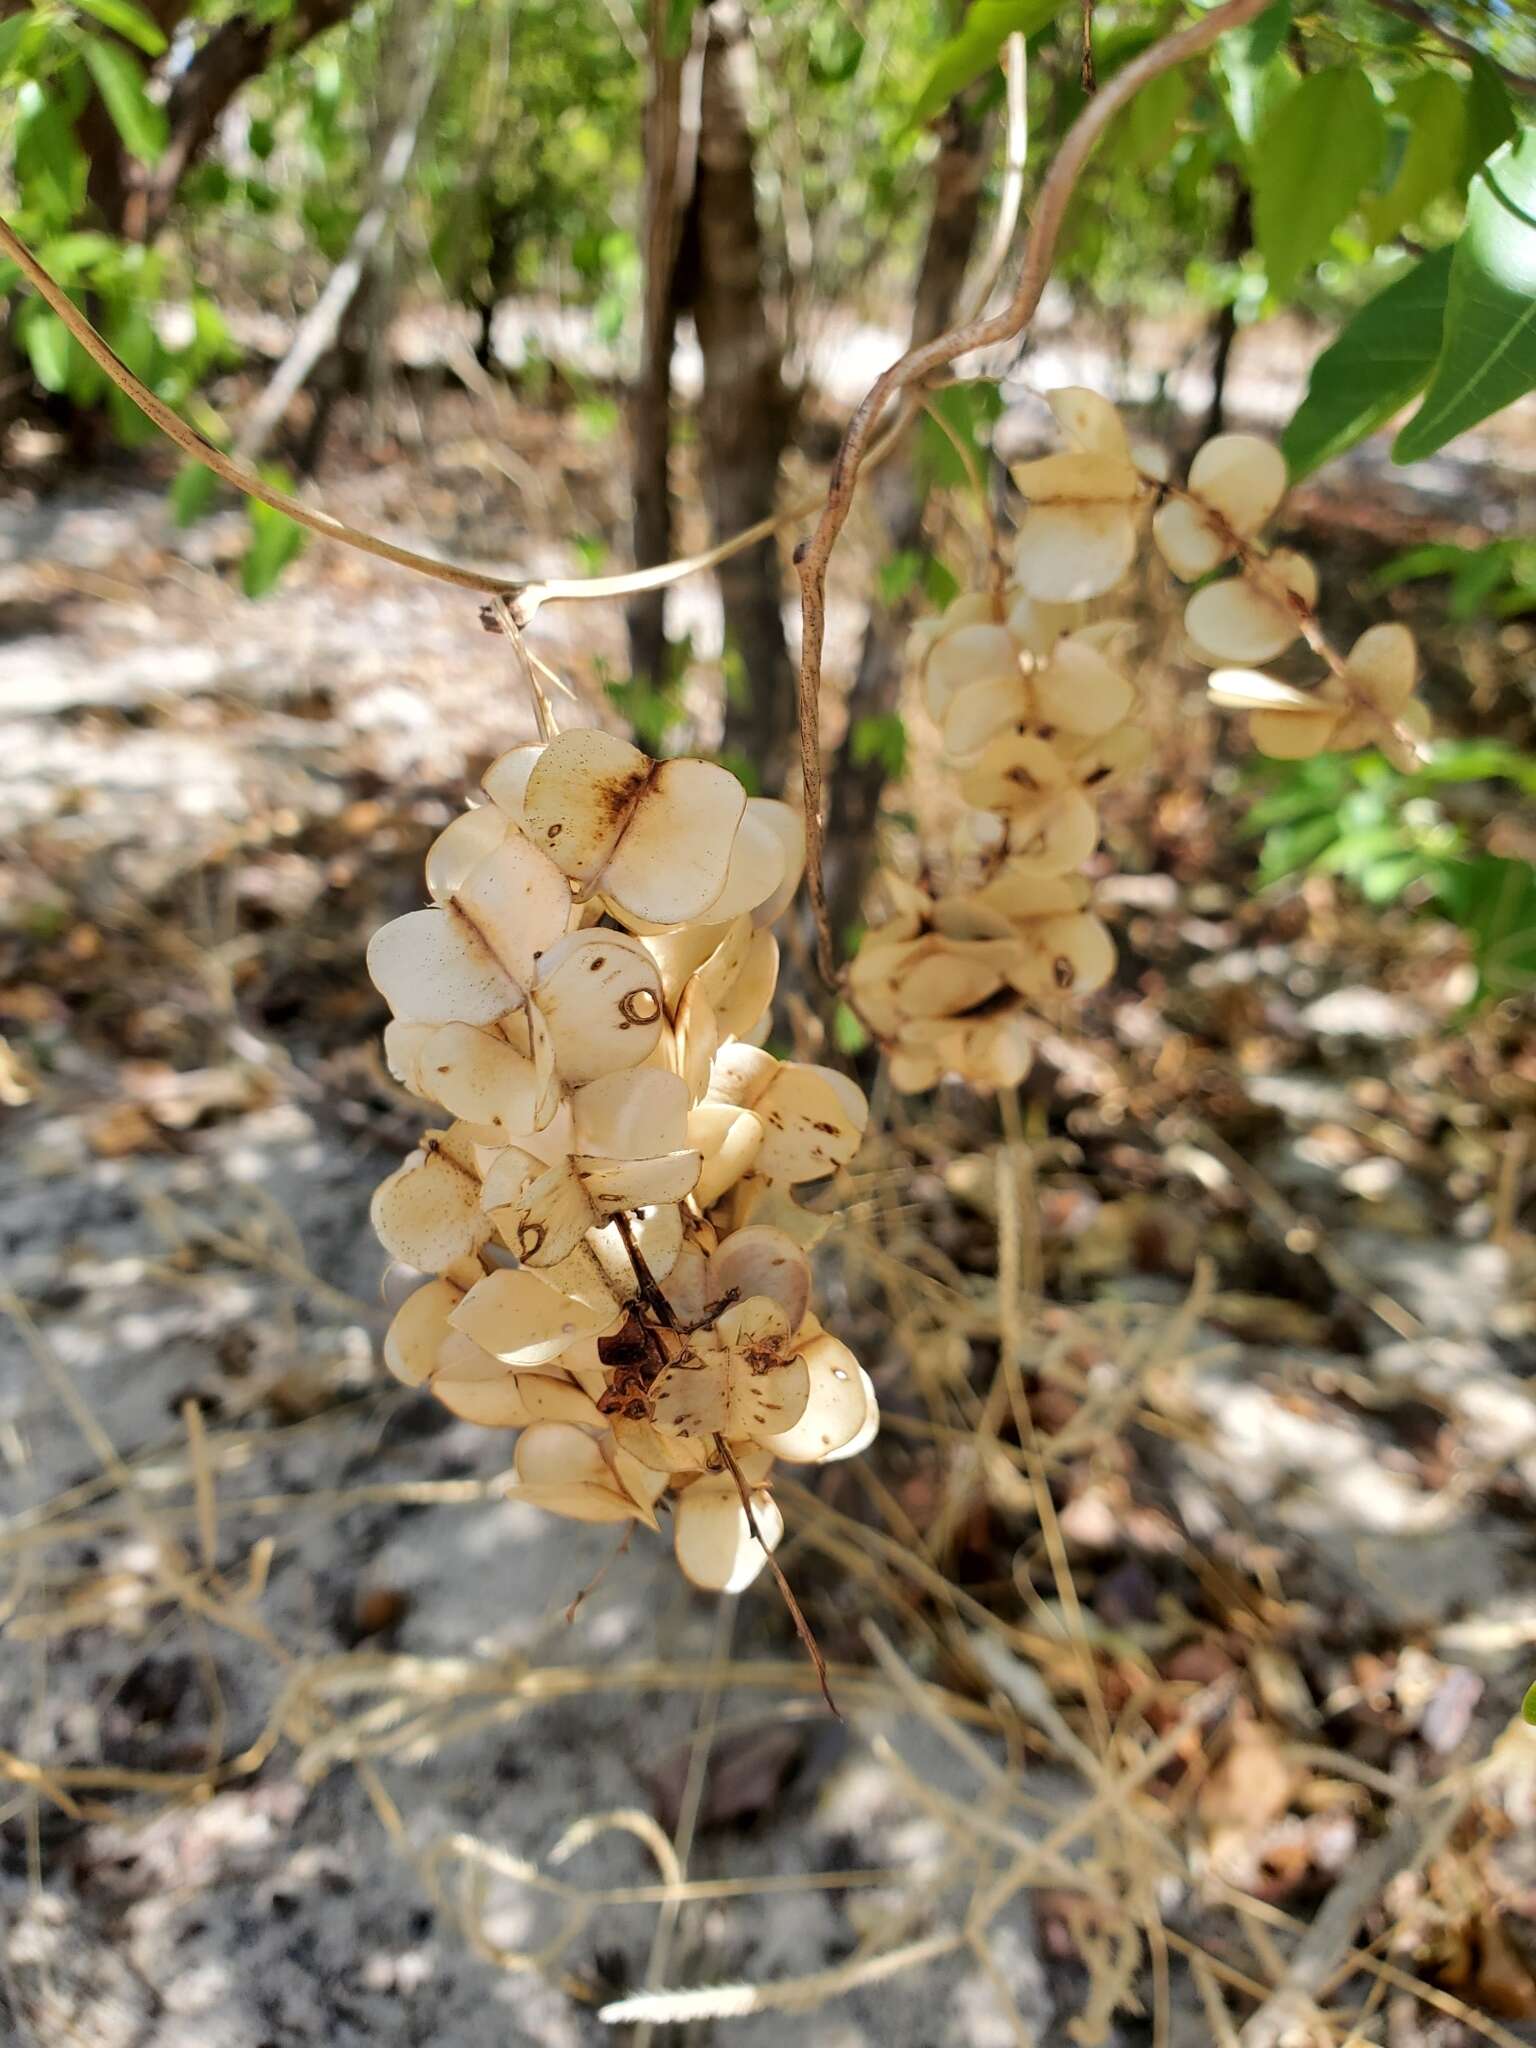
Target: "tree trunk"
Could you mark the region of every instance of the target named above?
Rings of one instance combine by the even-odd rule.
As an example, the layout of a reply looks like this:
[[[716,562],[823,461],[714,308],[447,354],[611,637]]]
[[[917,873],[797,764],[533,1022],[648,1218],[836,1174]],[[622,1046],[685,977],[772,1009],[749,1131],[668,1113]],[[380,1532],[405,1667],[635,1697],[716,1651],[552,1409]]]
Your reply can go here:
[[[707,493],[715,534],[722,539],[773,514],[781,459],[793,412],[781,376],[782,342],[764,299],[762,239],[756,209],[750,124],[751,52],[744,15],[733,0],[716,0],[709,12],[704,49],[697,173],[692,218],[697,267],[693,309],[705,366],[701,427]],[[784,633],[780,562],[773,537],[721,565],[718,574],[725,620],[728,682],[723,750],[767,793],[778,793],[788,770],[795,719],[795,685]]]
[[[825,839],[828,897],[834,933],[843,940],[859,916],[864,889],[876,862],[876,829],[886,775],[880,759],[854,759],[854,735],[865,720],[893,712],[898,702],[906,641],[915,606],[905,597],[886,607],[874,596],[857,673],[848,701],[848,727],[829,774],[831,791]],[[976,234],[986,160],[985,121],[958,99],[943,116],[940,149],[934,163],[934,195],[929,227],[915,291],[911,343],[915,346],[932,339],[952,324]],[[924,500],[909,462],[892,462],[876,475],[874,492],[886,518],[892,554],[920,551],[923,539]]]
[[[676,288],[683,188],[682,57],[667,55],[668,0],[652,0],[649,25],[650,91],[644,122],[645,200],[645,263],[641,366],[631,397],[632,489],[633,497],[632,542],[635,565],[642,568],[666,562],[673,553],[672,499],[669,480],[671,372],[678,309]],[[665,671],[665,591],[655,591],[632,598],[627,615],[632,673],[655,683]]]

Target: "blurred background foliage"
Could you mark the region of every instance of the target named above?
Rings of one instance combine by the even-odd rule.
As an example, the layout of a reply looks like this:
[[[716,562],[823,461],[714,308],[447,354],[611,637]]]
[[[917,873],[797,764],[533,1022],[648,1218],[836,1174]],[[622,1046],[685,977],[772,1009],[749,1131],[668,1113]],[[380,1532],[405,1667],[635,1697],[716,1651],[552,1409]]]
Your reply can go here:
[[[599,432],[617,418],[611,398],[527,335],[507,361],[497,355],[496,311],[510,300],[580,311],[626,372],[644,323],[655,148],[646,120],[670,76],[743,43],[753,61],[753,93],[743,116],[753,212],[746,306],[773,328],[769,394],[724,399],[742,413],[777,411],[776,429],[750,459],[716,435],[710,495],[718,530],[729,530],[733,494],[720,481],[756,461],[772,493],[787,442],[802,429],[816,337],[834,315],[901,325],[940,220],[929,191],[959,121],[972,139],[972,213],[996,205],[1003,53],[1010,36],[1026,37],[1030,183],[1099,84],[1181,17],[1163,0],[1080,9],[1053,0],[767,0],[743,18],[689,0],[11,0],[0,17],[0,192],[8,219],[146,385],[208,435],[255,458],[234,411],[244,402],[264,317],[283,335],[356,253],[361,287],[327,335],[308,434],[283,451],[304,474],[318,462],[331,394],[379,372],[379,336],[400,308],[451,310],[482,375],[558,376],[592,409]],[[1294,478],[1337,459],[1417,401],[1393,448],[1398,462],[1424,460],[1536,384],[1536,147],[1523,82],[1536,72],[1536,34],[1518,5],[1436,0],[1433,7],[1278,0],[1208,63],[1165,74],[1133,103],[1090,164],[1073,205],[1057,276],[1098,318],[1192,322],[1210,340],[1220,424],[1222,380],[1236,334],[1283,311],[1317,324],[1329,340],[1282,440]],[[1536,766],[1518,747],[1442,746],[1427,776],[1410,785],[1380,760],[1269,769],[1255,813],[1264,881],[1312,864],[1349,879],[1375,903],[1406,896],[1461,922],[1471,934],[1484,992],[1529,985],[1530,947],[1510,942],[1536,898],[1520,848],[1488,843],[1502,797],[1531,792]],[[77,460],[154,438],[144,419],[41,302],[4,273],[0,425],[40,418],[62,433]],[[997,404],[993,386],[948,395],[944,432],[925,424],[911,470],[919,528],[895,522],[879,595],[894,632],[919,604],[943,602],[954,582],[927,544],[913,545],[932,494],[968,490],[954,429],[983,464]],[[1401,550],[1378,575],[1378,590],[1422,579],[1457,623],[1517,620],[1536,606],[1536,543],[1501,535],[1477,547],[1441,542]],[[756,643],[727,585],[726,754],[770,782],[785,746],[782,638],[771,619]],[[636,640],[635,674],[607,680],[647,745],[686,739],[687,643]],[[671,235],[662,353],[690,310],[705,341],[705,406],[698,419],[707,443],[713,375],[706,227],[685,209],[661,224]],[[907,741],[890,688],[856,692],[843,765],[875,792],[900,779]],[[279,514],[255,506],[241,583],[249,596],[270,590],[304,537]],[[185,468],[172,488],[183,523],[218,496],[207,472]],[[636,460],[637,554],[646,484]]]

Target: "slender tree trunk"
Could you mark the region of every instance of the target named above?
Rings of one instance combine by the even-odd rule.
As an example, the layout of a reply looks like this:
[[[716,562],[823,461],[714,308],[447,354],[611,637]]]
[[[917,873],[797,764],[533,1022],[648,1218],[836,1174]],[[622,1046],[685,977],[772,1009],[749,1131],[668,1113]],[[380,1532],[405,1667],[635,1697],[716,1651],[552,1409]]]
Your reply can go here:
[[[913,602],[904,598],[887,607],[874,597],[857,673],[848,699],[848,729],[832,765],[826,846],[828,896],[834,931],[842,938],[859,916],[864,889],[875,864],[877,820],[886,776],[880,759],[855,760],[854,735],[862,722],[894,711],[899,697],[906,638],[913,618]],[[944,331],[954,320],[979,221],[986,160],[985,121],[959,99],[945,113],[934,171],[934,193],[930,222],[915,291],[911,343],[917,346]],[[920,551],[923,539],[924,500],[909,462],[892,462],[877,474],[875,490],[888,527],[892,554]]]
[[[750,124],[751,52],[744,15],[733,0],[715,0],[707,18],[693,219],[697,265],[693,310],[705,366],[701,429],[708,497],[715,534],[722,539],[772,514],[793,408],[781,378],[782,340],[764,298],[762,238],[756,209]],[[794,722],[794,678],[784,634],[781,572],[776,541],[771,537],[722,565],[718,573],[725,619],[728,664],[739,670],[740,682],[727,696],[724,743],[726,753],[747,766],[761,789],[776,794],[788,771]]]
[[[652,0],[649,24],[650,91],[644,120],[645,200],[645,263],[641,366],[630,400],[633,498],[632,543],[636,567],[649,567],[669,560],[674,550],[670,478],[671,368],[677,318],[677,276],[684,177],[682,104],[683,58],[667,54],[668,0]],[[664,591],[634,597],[627,613],[632,672],[653,681],[660,679],[665,667]]]

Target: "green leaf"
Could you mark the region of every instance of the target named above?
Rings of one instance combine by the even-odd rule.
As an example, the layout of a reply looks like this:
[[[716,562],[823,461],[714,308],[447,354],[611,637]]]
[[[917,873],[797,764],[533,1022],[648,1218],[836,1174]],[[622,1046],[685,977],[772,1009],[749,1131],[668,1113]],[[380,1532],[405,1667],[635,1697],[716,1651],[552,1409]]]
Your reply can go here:
[[[1166,155],[1192,97],[1193,83],[1186,70],[1172,70],[1149,82],[1132,98],[1113,136],[1111,154],[1113,162],[1135,171],[1150,168]]]
[[[0,78],[7,77],[13,65],[22,68],[42,28],[42,19],[35,10],[24,10],[0,21]]]
[[[1355,209],[1363,191],[1377,174],[1385,149],[1385,120],[1363,70],[1340,67],[1309,74],[1266,120],[1251,154],[1255,236],[1273,290],[1284,294],[1328,249],[1334,232]]]
[[[891,712],[864,717],[855,723],[851,735],[851,754],[853,762],[859,766],[878,763],[888,778],[897,779],[904,773],[907,756],[907,736],[904,723],[898,714]]]
[[[1379,198],[1368,201],[1363,210],[1368,231],[1375,244],[1391,239],[1404,227],[1420,219],[1427,204],[1456,184],[1461,161],[1466,102],[1461,88],[1447,72],[1430,70],[1406,81],[1394,96],[1394,108],[1409,120],[1409,139],[1389,188]]]
[[[676,60],[685,55],[690,45],[697,0],[668,0],[662,34],[663,55]]]
[[[1339,836],[1339,823],[1334,815],[1308,817],[1271,829],[1265,838],[1260,860],[1259,872],[1262,882],[1273,882],[1313,863]]]
[[[291,562],[303,551],[309,537],[306,529],[284,514],[258,500],[250,499],[248,505],[252,539],[241,565],[242,590],[248,598],[259,598],[272,589]],[[291,488],[290,480],[281,468],[265,467],[260,472],[267,483],[284,490]]]
[[[69,332],[56,314],[39,304],[36,312],[27,318],[22,336],[23,345],[39,386],[51,393],[63,393],[68,386],[71,354]]]
[[[209,511],[217,495],[218,479],[204,464],[188,459],[179,469],[170,489],[169,498],[174,520],[178,528],[188,528]]]
[[[141,72],[136,60],[121,45],[94,37],[84,44],[84,58],[114,125],[130,154],[153,164],[163,152],[167,137],[167,121],[164,109],[151,102],[145,94]]]
[[[944,610],[959,594],[961,586],[958,579],[938,557],[930,557],[924,566],[923,583],[924,592],[930,604],[937,610]]]
[[[862,60],[866,40],[843,7],[834,7],[811,22],[808,47],[810,77],[820,86],[844,85],[855,75]]]
[[[60,97],[45,99],[36,111],[28,114],[18,127],[15,146],[15,174],[27,208],[38,208],[62,225],[70,222],[83,206],[88,166]]]
[[[1501,779],[1511,781],[1528,794],[1536,794],[1536,757],[1495,740],[1437,741],[1415,777],[1415,782],[1457,782]]]
[[[1529,1725],[1536,1726],[1536,1682],[1526,1692],[1522,1705],[1522,1718]]]
[[[1468,199],[1467,220],[1452,261],[1440,354],[1421,408],[1398,434],[1392,452],[1395,463],[1418,461],[1536,387],[1536,128],[1498,150],[1474,181]]]
[[[1464,146],[1458,182],[1464,189],[1497,149],[1518,134],[1518,123],[1507,89],[1494,65],[1478,54],[1471,59],[1464,119]]]
[[[1280,439],[1293,483],[1377,430],[1425,387],[1439,354],[1453,254],[1449,247],[1427,255],[1360,310],[1313,365],[1306,396]]]
[[[915,588],[922,573],[925,558],[918,551],[903,550],[897,552],[880,565],[877,575],[877,584],[881,602],[888,608],[894,607]]]
[[[1004,41],[1013,33],[1032,34],[1046,24],[1063,7],[1063,0],[973,0],[961,30],[941,47],[931,65],[910,116],[911,126],[920,126],[938,115],[956,95],[994,66]]]
[[[157,24],[130,0],[75,0],[75,4],[82,10],[135,45],[151,58],[161,55],[168,46],[166,37]]]
[[[1294,85],[1296,74],[1283,54],[1290,25],[1290,0],[1278,0],[1251,24],[1228,32],[1219,40],[1212,57],[1223,82],[1228,110],[1240,142],[1250,146],[1261,127]]]
[[[838,1050],[848,1057],[855,1056],[871,1043],[869,1035],[855,1013],[847,1003],[840,1001],[835,1007],[833,1023],[833,1037]]]
[[[987,477],[988,453],[983,444],[983,430],[998,418],[1004,406],[999,384],[983,379],[946,386],[928,396],[927,406],[943,417],[943,426],[926,411],[920,418],[913,464],[921,487],[974,488]]]
[[[1369,904],[1382,905],[1394,901],[1415,881],[1421,879],[1429,872],[1428,865],[1419,851],[1410,851],[1385,858],[1368,866],[1355,879],[1362,895]]]
[[[1405,830],[1401,823],[1393,821],[1370,825],[1362,829],[1348,831],[1331,845],[1315,863],[1317,870],[1324,873],[1339,873],[1356,880],[1362,872],[1386,856],[1397,855],[1409,850]]]
[[[1479,975],[1479,994],[1496,998],[1520,993],[1536,986],[1536,869],[1528,862],[1484,854],[1472,860],[1444,860],[1435,871],[1436,890],[1444,909],[1468,936]]]

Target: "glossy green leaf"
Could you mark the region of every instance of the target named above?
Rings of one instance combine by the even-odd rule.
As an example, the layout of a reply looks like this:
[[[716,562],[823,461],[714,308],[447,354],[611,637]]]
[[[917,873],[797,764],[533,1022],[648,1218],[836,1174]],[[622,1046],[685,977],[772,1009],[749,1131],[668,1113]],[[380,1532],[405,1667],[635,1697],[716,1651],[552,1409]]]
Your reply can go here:
[[[1062,9],[1063,0],[973,0],[962,29],[939,49],[926,76],[910,118],[914,126],[932,120],[957,95],[996,64],[1004,41],[1013,33],[1033,34]]]
[[[1536,128],[1500,148],[1474,181],[1469,195],[1466,225],[1456,247],[1450,275],[1440,353],[1421,407],[1398,435],[1392,458],[1402,464],[1423,458],[1536,387]]]
[[[1338,66],[1306,76],[1263,124],[1251,156],[1255,236],[1273,290],[1284,294],[1328,249],[1334,232],[1356,209],[1362,194],[1375,177],[1386,149],[1383,115],[1363,70]]]
[[[1462,156],[1466,101],[1461,87],[1447,72],[1430,70],[1406,81],[1394,96],[1394,109],[1409,121],[1408,139],[1390,186],[1379,198],[1368,201],[1363,209],[1367,230],[1375,244],[1391,239],[1404,227],[1420,219],[1430,202],[1456,185]]]
[[[151,101],[145,93],[141,71],[135,59],[118,43],[93,37],[84,44],[84,58],[124,146],[132,155],[153,164],[163,151],[168,136],[165,110]]]
[[[1529,1725],[1536,1726],[1536,1682],[1526,1692],[1522,1705],[1522,1718]]]
[[[166,37],[155,21],[129,0],[76,0],[76,5],[83,11],[136,46],[151,58],[161,55],[168,47]]]
[[[1438,358],[1453,254],[1448,247],[1429,254],[1361,309],[1313,365],[1305,398],[1280,440],[1294,482],[1383,426],[1424,388]]]
[[[1478,54],[1470,62],[1464,120],[1463,156],[1458,182],[1464,189],[1496,150],[1518,134],[1518,124],[1509,93],[1495,66]]]

